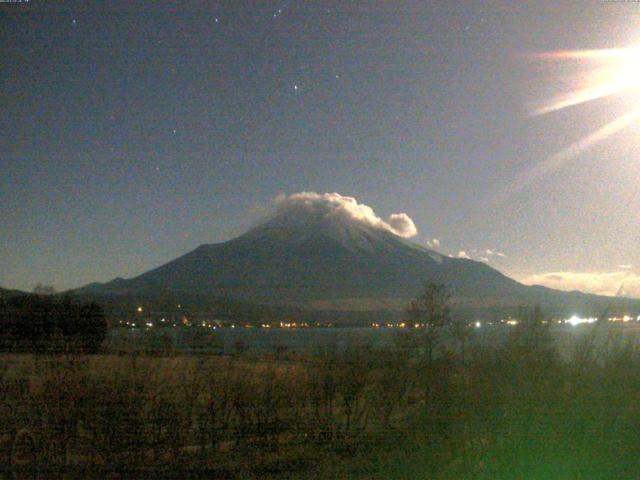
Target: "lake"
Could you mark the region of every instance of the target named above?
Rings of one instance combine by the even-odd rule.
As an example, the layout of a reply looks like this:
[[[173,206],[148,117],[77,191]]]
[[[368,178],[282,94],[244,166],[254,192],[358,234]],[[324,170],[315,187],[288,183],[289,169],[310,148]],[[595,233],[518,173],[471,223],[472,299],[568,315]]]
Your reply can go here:
[[[196,327],[189,328],[115,329],[110,332],[105,342],[107,349],[131,351],[173,349],[180,352],[221,354],[228,355],[240,352],[259,355],[265,354],[290,352],[297,353],[311,353],[320,349],[336,348],[340,350],[350,346],[370,346],[374,348],[392,347],[400,329],[392,328],[302,328],[295,329],[225,328],[215,330]],[[554,325],[551,329],[552,338],[562,354],[571,355],[580,341],[595,329],[595,325],[572,325]],[[640,324],[633,322],[629,324],[602,325],[596,332],[597,345],[603,346],[608,342],[623,342],[627,340],[638,342],[640,330]],[[481,346],[497,345],[505,341],[513,330],[513,326],[499,324],[477,328],[470,327],[470,345]],[[456,343],[448,338],[447,343],[450,348],[456,348]]]

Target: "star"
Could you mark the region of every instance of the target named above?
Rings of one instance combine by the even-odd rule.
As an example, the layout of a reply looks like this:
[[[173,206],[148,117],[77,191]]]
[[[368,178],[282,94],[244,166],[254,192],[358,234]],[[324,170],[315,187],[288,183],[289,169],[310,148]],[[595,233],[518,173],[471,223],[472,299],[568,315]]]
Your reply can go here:
[[[294,90],[297,91],[299,90],[299,88],[297,84],[294,85]]]
[[[72,21],[73,25],[76,25],[77,23],[77,19],[73,19]]]

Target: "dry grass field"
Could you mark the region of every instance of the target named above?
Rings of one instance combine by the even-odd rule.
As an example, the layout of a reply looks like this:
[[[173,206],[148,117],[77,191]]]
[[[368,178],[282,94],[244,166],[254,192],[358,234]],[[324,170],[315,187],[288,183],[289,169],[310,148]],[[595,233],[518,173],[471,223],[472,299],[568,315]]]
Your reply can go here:
[[[5,478],[430,478],[438,479],[585,478],[638,478],[640,418],[640,352],[631,337],[596,345],[587,334],[571,355],[559,355],[552,338],[542,329],[514,329],[505,343],[492,347],[470,345],[465,359],[456,351],[443,350],[433,359],[426,359],[420,337],[399,339],[393,348],[358,347],[324,351],[295,358],[197,355],[151,356],[140,354],[56,355],[3,354],[0,358],[0,454]]]

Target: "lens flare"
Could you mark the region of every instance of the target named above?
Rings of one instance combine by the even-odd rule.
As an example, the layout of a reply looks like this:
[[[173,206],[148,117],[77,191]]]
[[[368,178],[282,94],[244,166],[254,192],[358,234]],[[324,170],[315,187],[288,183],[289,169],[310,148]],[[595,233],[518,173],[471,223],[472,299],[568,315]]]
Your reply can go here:
[[[585,151],[614,134],[640,121],[640,110],[629,113],[617,118],[603,127],[575,142],[559,152],[555,153],[538,164],[521,173],[510,186],[501,192],[496,198],[496,203],[502,203],[513,195],[521,191],[537,179],[547,175],[559,169],[568,162],[576,158]]]
[[[593,64],[587,71],[572,78],[567,79],[569,83],[574,83],[574,88],[554,97],[531,109],[531,115],[541,115],[591,101],[622,93],[633,92],[637,94],[640,89],[640,49],[632,48],[628,49],[614,49],[567,51],[550,52],[533,55],[531,58],[549,61],[571,62],[580,66],[589,67],[588,63]]]
[[[498,193],[494,199],[498,203],[502,203],[514,194],[529,186],[532,182],[557,170],[586,151],[624,129],[640,122],[640,48],[620,48],[618,49],[571,50],[538,53],[528,56],[530,60],[542,62],[545,67],[551,62],[555,90],[561,85],[562,91],[548,96],[546,100],[531,105],[528,112],[532,116],[545,115],[589,102],[615,96],[623,96],[627,103],[636,107],[599,128],[521,173],[509,187]]]

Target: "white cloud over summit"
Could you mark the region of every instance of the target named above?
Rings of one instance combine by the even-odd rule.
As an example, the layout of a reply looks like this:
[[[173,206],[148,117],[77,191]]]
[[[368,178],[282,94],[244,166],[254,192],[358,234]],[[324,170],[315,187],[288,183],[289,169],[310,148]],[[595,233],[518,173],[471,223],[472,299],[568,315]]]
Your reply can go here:
[[[417,229],[412,219],[405,213],[393,213],[386,221],[376,215],[372,208],[364,204],[358,203],[356,199],[352,197],[343,196],[337,193],[327,193],[321,194],[314,192],[299,192],[288,196],[278,195],[274,201],[276,208],[281,211],[291,208],[303,208],[315,213],[321,212],[329,216],[336,216],[362,223],[368,226],[385,230],[404,238],[409,238],[417,235]]]

